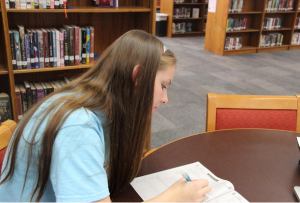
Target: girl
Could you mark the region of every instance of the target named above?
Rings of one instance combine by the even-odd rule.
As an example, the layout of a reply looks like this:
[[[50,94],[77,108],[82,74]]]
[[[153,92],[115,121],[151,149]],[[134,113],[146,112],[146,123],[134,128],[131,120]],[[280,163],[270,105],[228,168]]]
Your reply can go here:
[[[81,76],[35,105],[27,112],[17,127],[12,138],[4,160],[1,177],[0,188],[0,201],[44,201],[73,202],[110,201],[125,185],[130,183],[137,174],[140,166],[144,147],[150,130],[152,114],[162,104],[168,102],[167,89],[174,76],[176,59],[170,50],[166,50],[161,42],[153,36],[142,31],[133,30],[126,33],[114,42],[102,55],[94,67]],[[211,190],[206,180],[197,180],[190,182],[181,179],[165,192],[152,200],[157,201],[201,201],[205,199],[205,194]]]

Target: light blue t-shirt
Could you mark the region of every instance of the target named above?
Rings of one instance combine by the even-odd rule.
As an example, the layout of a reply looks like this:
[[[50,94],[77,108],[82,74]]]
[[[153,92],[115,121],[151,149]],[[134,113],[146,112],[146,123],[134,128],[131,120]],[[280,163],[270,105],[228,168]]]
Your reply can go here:
[[[104,168],[106,164],[108,154],[106,145],[107,137],[107,121],[104,112],[94,113],[82,107],[71,114],[64,123],[55,140],[53,147],[52,160],[50,170],[50,177],[44,194],[41,201],[46,202],[90,202],[100,200],[109,196],[108,182],[106,172]],[[38,109],[26,126],[23,132],[23,136],[20,140],[17,153],[16,165],[13,177],[8,181],[0,185],[0,202],[17,202],[22,201],[29,202],[37,180],[38,154],[41,144],[41,134],[45,127],[48,119],[51,119],[51,115],[46,117],[38,131],[35,139],[36,143],[33,148],[31,163],[29,170],[25,187],[23,193],[22,192],[26,170],[28,159],[28,152],[29,146],[26,141],[30,140],[32,133],[31,131],[41,118],[37,117],[37,113],[49,106],[56,98],[63,94],[59,94],[53,96]],[[2,170],[6,163],[8,152],[4,159]],[[5,177],[7,169],[1,178]],[[35,202],[36,195],[33,200]]]

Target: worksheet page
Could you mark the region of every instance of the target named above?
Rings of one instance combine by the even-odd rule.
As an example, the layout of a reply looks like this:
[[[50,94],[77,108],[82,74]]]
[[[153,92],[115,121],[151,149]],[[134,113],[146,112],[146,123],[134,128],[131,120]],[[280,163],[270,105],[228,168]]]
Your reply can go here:
[[[234,190],[233,184],[228,181],[218,178],[199,162],[194,163],[174,168],[159,172],[140,177],[135,178],[131,183],[132,186],[144,201],[148,200],[157,196],[163,192],[178,180],[182,177],[181,171],[187,172],[191,179],[206,179],[209,181],[209,185],[212,187],[212,191],[207,195],[206,201],[211,200],[221,195]]]

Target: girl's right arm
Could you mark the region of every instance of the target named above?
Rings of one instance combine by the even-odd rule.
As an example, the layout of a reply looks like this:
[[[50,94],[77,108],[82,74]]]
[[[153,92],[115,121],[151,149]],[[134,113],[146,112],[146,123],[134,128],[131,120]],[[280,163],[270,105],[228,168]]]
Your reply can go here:
[[[182,178],[176,182],[168,189],[160,195],[154,198],[147,201],[145,202],[200,202],[205,200],[206,196],[206,194],[210,192],[212,188],[208,185],[209,183],[208,181],[204,179],[198,180],[192,180],[191,182],[187,181],[183,178]]]

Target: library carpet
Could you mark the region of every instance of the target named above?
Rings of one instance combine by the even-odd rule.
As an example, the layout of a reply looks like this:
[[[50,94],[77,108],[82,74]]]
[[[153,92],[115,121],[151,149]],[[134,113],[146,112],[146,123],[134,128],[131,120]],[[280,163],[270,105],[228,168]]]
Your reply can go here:
[[[172,38],[160,37],[159,39],[170,49],[175,53],[178,59],[178,63],[172,84],[168,89],[168,94],[169,102],[165,105],[161,105],[153,115],[152,124],[151,148],[156,148],[180,138],[194,134],[205,132],[206,118],[206,94],[210,92],[218,94],[260,95],[290,95],[300,94],[300,49],[296,50],[229,56],[219,56],[211,53],[204,50],[204,37]]]

